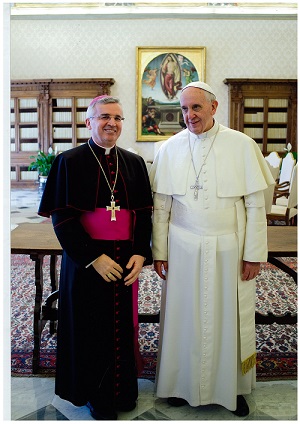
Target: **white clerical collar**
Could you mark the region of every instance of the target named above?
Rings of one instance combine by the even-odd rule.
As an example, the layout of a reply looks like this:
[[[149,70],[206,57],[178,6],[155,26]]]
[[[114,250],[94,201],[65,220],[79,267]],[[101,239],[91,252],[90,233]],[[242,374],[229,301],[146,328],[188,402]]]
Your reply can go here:
[[[217,121],[215,119],[213,127],[206,132],[197,135],[189,131],[190,135],[190,139],[194,141],[201,139],[199,140],[210,138],[214,136],[218,130],[219,125]]]
[[[116,146],[114,144],[113,146],[108,148],[103,146],[99,144],[94,141],[95,144],[99,147],[105,150],[105,155],[109,155],[111,150]]]
[[[111,150],[114,146],[110,148],[107,148],[100,146],[101,147],[104,149],[105,149],[105,155],[109,155]]]

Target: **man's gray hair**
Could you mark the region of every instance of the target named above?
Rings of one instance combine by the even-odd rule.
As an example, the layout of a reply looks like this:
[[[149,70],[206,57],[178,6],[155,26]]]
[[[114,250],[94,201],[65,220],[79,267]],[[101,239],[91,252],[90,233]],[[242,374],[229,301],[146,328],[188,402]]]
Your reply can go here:
[[[86,118],[90,118],[93,115],[96,103],[97,104],[103,104],[116,103],[121,105],[119,98],[113,96],[105,95],[104,96],[100,96],[92,100],[89,106],[88,107],[86,114]]]

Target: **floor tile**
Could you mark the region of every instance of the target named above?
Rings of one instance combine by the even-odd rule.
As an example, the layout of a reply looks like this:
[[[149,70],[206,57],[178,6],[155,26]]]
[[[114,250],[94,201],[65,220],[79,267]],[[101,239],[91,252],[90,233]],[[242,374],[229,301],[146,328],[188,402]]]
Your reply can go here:
[[[47,406],[27,415],[18,419],[19,420],[27,420],[32,421],[39,420],[37,421],[43,420],[47,421],[60,420],[68,420],[65,416],[58,411],[54,406],[50,405]]]
[[[270,421],[274,420],[281,421],[297,420],[297,381],[258,382],[255,390],[249,395],[245,396],[250,407],[250,415],[244,418],[237,417],[224,408],[218,405],[211,405],[196,407],[185,406],[178,408],[172,407],[163,399],[158,399],[155,394],[155,386],[152,381],[139,379],[139,397],[136,409],[127,413],[119,413],[118,419],[123,421],[132,420],[151,420],[202,421],[236,421],[243,420],[253,421],[266,420]],[[80,421],[93,420],[87,407],[76,407],[69,402],[61,399],[54,394],[54,378],[24,377],[13,377],[11,387],[12,407],[11,420],[69,420]]]
[[[23,377],[12,377],[11,382],[11,419],[14,420],[20,418],[51,404],[54,396],[54,378]]]

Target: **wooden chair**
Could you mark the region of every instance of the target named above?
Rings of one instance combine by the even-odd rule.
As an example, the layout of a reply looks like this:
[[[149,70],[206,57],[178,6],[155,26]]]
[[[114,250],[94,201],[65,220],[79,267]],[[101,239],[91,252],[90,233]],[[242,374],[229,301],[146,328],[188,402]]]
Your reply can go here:
[[[278,169],[278,174],[275,179],[274,174],[272,174],[275,180],[276,181],[279,176],[280,168],[282,162],[282,158],[279,156],[278,152],[274,151],[269,154],[269,155],[264,158],[271,167],[276,169],[276,172]]]
[[[293,156],[292,153],[288,153],[282,161],[282,164],[279,179],[277,185],[275,186],[273,203],[276,204],[276,200],[281,197],[285,196],[286,200],[288,198],[290,190],[290,185],[294,167],[296,163],[296,161]]]
[[[296,162],[292,153],[290,151],[283,159],[282,161],[280,173],[279,178],[278,185],[285,183],[290,182],[294,166],[295,166]]]
[[[279,188],[275,187],[274,194],[274,201],[273,203],[277,205],[287,206],[288,202],[288,198],[290,194],[291,188],[291,183],[295,177],[296,179],[297,177],[297,169],[298,165],[297,162],[292,171],[291,181],[289,182],[282,183]]]
[[[279,162],[278,160],[276,164],[275,161],[272,161],[272,164],[271,161],[267,160],[267,157],[265,158],[268,166],[273,177],[276,183],[280,182],[279,181],[280,167],[282,160],[283,159],[278,156],[277,152],[273,152],[271,153],[276,153],[279,159]]]
[[[51,336],[57,332],[58,310],[57,303],[59,296],[59,290],[56,290],[49,295],[45,301],[44,305],[42,306],[41,319],[41,323],[44,327],[48,320],[50,322],[50,332]],[[138,323],[160,323],[160,312],[159,312],[155,314],[146,314],[148,313],[142,314],[138,313]]]
[[[298,164],[296,164],[293,169],[291,181],[289,185],[289,191],[287,201],[279,200],[279,196],[276,200],[276,204],[273,204],[271,208],[271,212],[267,214],[267,221],[284,221],[286,225],[290,225],[294,222],[294,218],[297,214],[297,172]],[[283,195],[281,194],[282,199],[284,199]]]

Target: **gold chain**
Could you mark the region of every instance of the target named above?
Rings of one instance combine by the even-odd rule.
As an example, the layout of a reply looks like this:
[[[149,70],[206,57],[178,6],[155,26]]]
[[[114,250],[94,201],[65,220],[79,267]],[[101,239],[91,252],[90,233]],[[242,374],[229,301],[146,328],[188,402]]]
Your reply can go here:
[[[111,200],[114,201],[114,197],[113,193],[116,185],[118,174],[119,167],[118,158],[117,146],[115,146],[116,154],[116,175],[113,187],[110,186],[108,179],[100,162],[97,156],[91,146],[89,141],[88,140],[89,149],[90,147],[91,151],[96,159],[101,169],[106,181],[110,191],[111,191]]]

